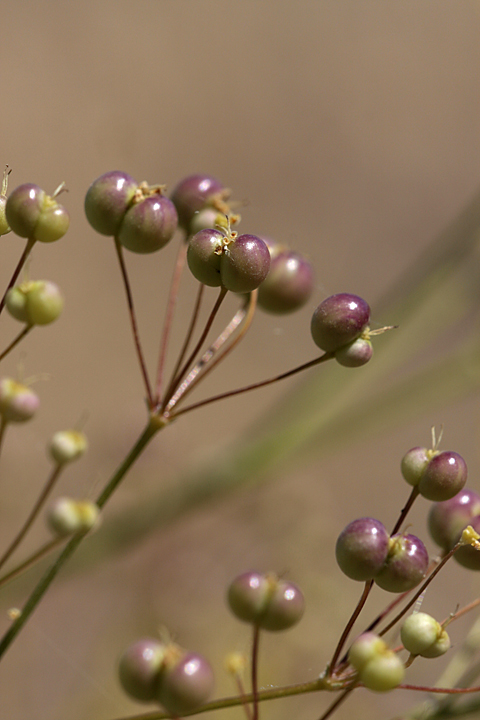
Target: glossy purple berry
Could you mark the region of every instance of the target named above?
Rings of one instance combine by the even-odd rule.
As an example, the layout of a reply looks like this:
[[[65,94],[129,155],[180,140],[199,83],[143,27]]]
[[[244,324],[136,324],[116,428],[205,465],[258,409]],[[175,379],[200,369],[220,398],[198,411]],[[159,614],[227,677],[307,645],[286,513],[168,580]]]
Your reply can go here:
[[[467,489],[463,489],[452,498],[446,501],[434,503],[431,507],[428,518],[428,529],[433,540],[445,551],[450,551],[458,541],[464,528],[467,527],[475,516],[480,515],[480,496],[477,492]]]
[[[418,484],[418,488],[421,495],[429,500],[436,501],[445,501],[455,496],[464,486],[467,480],[467,467],[465,461],[457,452],[445,451],[434,456],[427,465],[422,475]]]
[[[121,222],[117,235],[119,242],[127,249],[135,253],[146,254],[154,252],[164,247],[173,236],[177,227],[177,213],[175,207],[170,199],[160,194],[154,193],[132,204],[127,210]]]
[[[455,552],[453,556],[460,565],[468,569],[478,571],[480,570],[480,550],[470,545],[462,546]],[[480,515],[471,518],[467,524],[471,526],[476,532],[480,534]]]
[[[178,221],[180,226],[189,233],[190,231],[190,224],[194,214],[200,211],[206,207],[214,196],[219,195],[224,191],[224,186],[212,176],[204,174],[199,174],[186,177],[176,186],[171,196],[171,199],[175,206],[178,214]]]
[[[360,337],[343,346],[335,352],[335,359],[341,366],[354,368],[362,366],[371,360],[373,353],[373,349],[371,341],[367,338]]]
[[[337,539],[336,548],[336,559],[340,568],[349,578],[359,581],[366,581],[371,579],[383,568],[389,549],[389,535],[383,524],[379,521],[369,517],[354,520],[346,526]]]
[[[400,593],[410,590],[419,584],[425,576],[429,561],[427,550],[421,540],[414,535],[406,534],[398,534],[391,537],[390,542],[390,548],[384,566],[374,578],[376,584],[389,592]]]
[[[19,186],[13,190],[7,200],[5,211],[7,220],[10,227],[14,233],[21,237],[28,238],[33,238],[35,228],[40,217],[44,204],[46,193],[37,185],[32,183],[28,183]]]
[[[271,595],[271,585],[266,575],[254,571],[240,574],[230,585],[227,596],[227,600],[230,608],[235,616],[242,621],[254,624],[258,623],[260,618],[264,612]]]
[[[244,234],[237,237],[225,247],[221,260],[220,269],[222,284],[227,290],[237,293],[247,293],[256,289],[266,279],[270,266],[270,255],[265,242],[255,235]]]
[[[274,314],[287,314],[301,308],[309,299],[313,291],[314,283],[314,276],[313,269],[310,263],[298,253],[291,251],[284,251],[276,254],[271,260],[270,269],[267,276],[259,287],[258,298],[258,304],[262,309]]]
[[[120,227],[123,218],[134,197],[139,184],[128,174],[120,171],[110,171],[96,179],[89,188],[86,194],[84,207],[86,216],[89,223],[98,233],[112,237],[116,235]]]
[[[123,654],[119,663],[119,677],[122,687],[126,693],[136,700],[143,702],[150,702],[156,699],[158,682],[166,651],[166,645],[154,639],[142,639],[130,646]]]
[[[160,674],[156,692],[156,698],[170,714],[180,716],[195,710],[205,703],[213,692],[214,682],[213,670],[209,662],[201,655],[191,652],[187,652],[171,666],[168,661]]]
[[[423,473],[425,470],[431,458],[431,451],[427,450],[427,448],[417,446],[409,450],[404,456],[401,461],[401,474],[410,486],[417,486]]]
[[[370,309],[366,301],[356,295],[341,293],[326,298],[316,309],[311,320],[311,332],[313,340],[318,347],[326,352],[334,352],[359,337],[368,325],[370,314]]]
[[[278,580],[265,609],[258,622],[259,627],[265,630],[272,632],[282,631],[288,629],[298,623],[303,616],[305,608],[305,602],[303,594],[297,586],[292,583],[281,580]]]
[[[222,257],[225,238],[224,234],[217,230],[213,229],[204,229],[192,236],[188,244],[187,255],[187,262],[190,270],[196,279],[205,285],[212,287],[217,287],[221,285],[220,265]]]

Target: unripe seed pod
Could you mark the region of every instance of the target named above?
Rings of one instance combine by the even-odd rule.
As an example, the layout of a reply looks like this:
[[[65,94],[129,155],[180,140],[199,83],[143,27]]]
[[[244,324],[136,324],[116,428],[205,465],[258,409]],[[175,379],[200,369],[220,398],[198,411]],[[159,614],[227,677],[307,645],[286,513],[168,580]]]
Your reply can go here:
[[[359,581],[366,581],[372,579],[383,567],[389,551],[389,535],[383,524],[377,520],[368,517],[354,520],[346,526],[338,538],[336,545],[336,560],[341,570],[350,578]]]
[[[126,693],[136,700],[143,702],[150,702],[156,699],[158,683],[166,652],[166,645],[154,639],[144,639],[138,641],[126,649],[119,662],[119,677],[122,687]]]
[[[357,671],[361,671],[371,660],[381,654],[385,653],[388,649],[386,642],[379,636],[372,632],[365,632],[354,641],[348,653],[348,661]]]
[[[370,309],[366,301],[356,295],[341,293],[332,296],[323,301],[316,309],[313,315],[311,323],[311,332],[313,340],[318,347],[326,352],[334,352],[351,342],[360,336],[367,326],[370,318]]]
[[[387,692],[392,690],[402,683],[405,675],[405,667],[399,656],[389,649],[383,654],[376,657],[366,664],[364,668],[359,673],[359,678],[366,688],[376,692]]]
[[[428,529],[433,540],[445,551],[449,552],[458,541],[462,532],[471,522],[474,517],[480,514],[480,495],[472,490],[464,489],[448,501],[434,503],[431,507],[428,518]]]
[[[70,222],[69,214],[65,207],[47,196],[47,200],[35,227],[34,236],[37,241],[47,243],[56,241],[64,236],[68,230]]]
[[[28,183],[19,186],[13,190],[7,200],[6,207],[6,216],[8,224],[15,234],[21,237],[28,238],[33,238],[35,229],[44,205],[46,194],[38,185],[32,183]]]
[[[110,171],[96,179],[88,189],[85,199],[85,214],[90,225],[100,234],[113,237],[117,234],[124,216],[134,197],[139,184],[128,174],[120,171]]]
[[[335,353],[335,358],[340,365],[353,368],[362,366],[369,362],[373,355],[373,349],[371,341],[367,338],[360,337],[339,349]]]
[[[86,532],[98,525],[99,517],[99,509],[97,505],[91,501],[85,500],[81,501],[66,497],[62,497],[56,499],[50,507],[47,514],[47,521],[48,525],[53,532],[60,537],[66,537],[81,532]]]
[[[76,460],[84,454],[88,446],[86,437],[82,432],[75,430],[68,430],[55,433],[49,445],[49,452],[51,457],[57,464],[61,465]]]
[[[0,412],[3,422],[24,422],[32,418],[39,406],[40,402],[38,397],[34,391],[30,388],[9,378],[4,378],[0,380]]]
[[[205,285],[212,287],[219,287],[221,283],[220,267],[225,237],[220,231],[211,228],[202,230],[195,234],[190,240],[188,244],[187,255],[187,262],[190,270],[196,279]]]
[[[28,324],[32,324],[29,317],[27,305],[27,296],[26,289],[28,284],[21,284],[23,285],[10,288],[6,294],[5,303],[7,310],[11,316],[20,322]]]
[[[436,501],[445,501],[455,496],[464,486],[467,480],[467,467],[465,461],[457,452],[445,451],[436,455],[430,460],[421,477],[418,486],[421,495],[429,500]]]
[[[276,254],[271,260],[270,269],[267,276],[259,287],[258,298],[258,304],[262,309],[275,314],[287,314],[301,308],[309,299],[313,291],[314,283],[313,269],[310,263],[299,254],[292,251],[284,251]]]
[[[431,616],[425,613],[418,612],[407,617],[402,626],[401,631],[401,640],[406,650],[413,655],[419,655],[426,658],[433,658],[438,657],[446,652],[450,646],[450,640],[448,635],[441,625]]]
[[[421,582],[425,575],[429,562],[427,550],[421,540],[414,535],[406,534],[398,534],[391,537],[389,553],[382,569],[374,578],[375,583],[380,587],[390,592],[399,593],[412,589]]]
[[[29,281],[9,290],[6,297],[6,308],[15,319],[30,325],[45,325],[55,321],[62,312],[64,304],[63,297],[57,285],[49,281]]]
[[[221,258],[220,271],[222,284],[227,290],[237,293],[247,293],[256,289],[266,279],[270,266],[270,255],[267,247],[263,240],[253,235],[245,234],[239,236],[225,248]]]
[[[158,700],[168,712],[176,716],[180,716],[195,710],[205,703],[213,692],[214,682],[213,670],[210,664],[203,656],[188,651],[174,664],[170,666],[167,656],[166,662],[160,673],[156,695]]]
[[[423,447],[414,447],[407,452],[402,459],[401,464],[401,469],[402,475],[408,484],[412,486],[417,486],[423,473],[425,470],[431,458],[430,451]]]
[[[224,187],[221,183],[211,176],[203,174],[198,174],[186,177],[176,186],[171,196],[172,201],[174,204],[178,213],[179,225],[190,234],[192,233],[190,224],[195,214],[208,206],[209,200],[216,195],[224,191]]]
[[[462,566],[468,569],[477,571],[480,570],[480,550],[470,545],[467,545],[459,548],[453,555],[454,559]],[[480,514],[470,519],[468,524],[478,533],[480,534]]]
[[[174,235],[178,223],[177,213],[174,205],[170,199],[160,194],[154,193],[132,204],[127,210],[122,220],[117,235],[119,241],[124,247],[133,252],[143,254],[148,254],[156,251],[164,247]]]
[[[231,584],[228,590],[227,600],[230,608],[235,616],[239,619],[245,622],[256,624],[264,612],[271,595],[271,584],[269,579],[266,575],[256,572],[247,572],[238,576]]]

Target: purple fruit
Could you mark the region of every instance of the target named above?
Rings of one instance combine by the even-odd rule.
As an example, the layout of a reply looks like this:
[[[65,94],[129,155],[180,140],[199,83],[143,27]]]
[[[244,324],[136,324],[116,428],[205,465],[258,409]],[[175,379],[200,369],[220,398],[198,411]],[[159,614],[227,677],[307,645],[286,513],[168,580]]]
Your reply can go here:
[[[455,496],[464,486],[467,480],[467,467],[463,458],[457,452],[446,451],[435,455],[430,461],[421,476],[418,486],[421,495],[429,500],[436,501],[445,501]]]
[[[464,489],[452,498],[446,501],[434,503],[431,507],[428,518],[428,529],[433,540],[445,551],[449,551],[458,541],[464,528],[471,523],[473,517],[480,515],[480,496],[477,492],[468,489]]]
[[[283,251],[276,254],[271,260],[270,269],[267,276],[259,287],[258,300],[259,307],[268,312],[276,314],[284,314],[292,312],[303,306],[309,299],[312,293],[314,285],[314,278],[313,269],[310,263],[298,253],[291,251]]]
[[[379,521],[369,517],[356,519],[346,526],[338,538],[336,545],[336,560],[341,570],[350,578],[359,581],[366,581],[371,579],[383,568],[389,549],[389,535],[383,524]]]
[[[376,584],[387,591],[397,593],[405,592],[417,586],[425,576],[429,561],[427,550],[421,540],[414,535],[406,534],[398,534],[391,537],[390,542],[390,548],[383,568],[374,578]]]
[[[359,337],[368,324],[370,316],[370,309],[366,301],[356,295],[341,293],[329,297],[316,308],[311,321],[311,332],[313,340],[318,347],[326,352],[334,352]]]
[[[178,214],[179,225],[188,232],[190,231],[190,223],[195,213],[205,208],[210,200],[224,191],[224,187],[221,183],[211,176],[203,174],[189,176],[183,179],[175,188],[171,196],[171,199],[175,206]]]
[[[93,228],[102,235],[115,236],[119,229],[125,214],[133,199],[138,188],[138,184],[129,174],[119,171],[112,171],[106,173],[95,180],[88,189],[85,199],[85,213],[88,221]]]

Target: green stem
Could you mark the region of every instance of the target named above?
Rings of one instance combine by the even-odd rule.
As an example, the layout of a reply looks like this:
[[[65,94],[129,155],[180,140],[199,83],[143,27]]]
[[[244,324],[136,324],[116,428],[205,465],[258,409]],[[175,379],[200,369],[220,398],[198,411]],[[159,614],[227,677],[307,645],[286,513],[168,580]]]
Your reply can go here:
[[[60,570],[73,554],[87,533],[81,533],[73,537],[68,543],[52,565],[47,569],[28,599],[20,614],[0,641],[0,657],[4,654],[12,642],[20,632]],[[96,502],[99,508],[103,508],[110,497],[130,468],[146,446],[156,433],[166,425],[155,416],[151,416],[146,427],[133,447],[101,493]]]

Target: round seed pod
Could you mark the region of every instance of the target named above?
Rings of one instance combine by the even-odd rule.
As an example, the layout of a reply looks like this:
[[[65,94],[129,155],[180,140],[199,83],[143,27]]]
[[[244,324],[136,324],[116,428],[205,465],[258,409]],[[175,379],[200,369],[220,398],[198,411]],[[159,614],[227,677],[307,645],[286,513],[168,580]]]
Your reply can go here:
[[[453,555],[454,558],[459,564],[467,569],[476,571],[480,570],[480,550],[470,545],[467,545],[459,548]],[[480,534],[480,514],[470,519],[468,523],[476,532]]]
[[[401,464],[401,473],[407,483],[414,487],[418,485],[419,481],[429,462],[431,457],[427,448],[417,446],[409,450],[402,459]]]
[[[189,269],[197,280],[205,285],[212,287],[219,287],[222,283],[220,272],[220,267],[225,237],[219,230],[208,228],[200,231],[191,237],[188,244],[187,255],[187,261]]]
[[[7,222],[15,234],[21,237],[28,238],[33,238],[36,225],[39,219],[44,206],[46,195],[44,191],[37,185],[32,183],[28,183],[19,186],[12,191],[7,199],[5,210]]]
[[[367,326],[370,318],[370,309],[366,301],[356,295],[341,293],[329,297],[317,307],[312,317],[311,326],[311,332],[313,340],[318,347],[326,352],[335,352],[360,336]]]
[[[254,624],[257,624],[260,618],[263,614],[271,596],[271,584],[268,577],[261,573],[251,571],[239,575],[231,584],[228,590],[227,599],[228,605],[235,616],[242,621]]]
[[[369,362],[373,355],[373,349],[371,341],[366,338],[360,337],[337,350],[335,353],[335,358],[340,365],[353,368],[362,366]]]
[[[171,239],[176,231],[178,219],[175,207],[170,199],[160,194],[154,193],[132,204],[126,211],[117,234],[118,240],[126,249],[139,254],[149,254],[163,248]]]
[[[276,254],[271,260],[270,269],[266,278],[259,286],[258,299],[258,304],[263,310],[275,314],[287,314],[295,311],[303,306],[309,299],[313,291],[314,283],[313,267],[304,257],[294,251],[285,251]]]
[[[418,612],[411,615],[406,618],[401,628],[401,640],[406,650],[413,655],[419,655],[426,658],[433,658],[438,657],[445,653],[449,648],[451,643],[448,635],[442,626],[431,616],[425,613]]]
[[[91,185],[86,194],[84,208],[87,219],[91,226],[100,234],[113,237],[117,234],[125,214],[134,197],[139,185],[129,174],[119,171],[110,171],[97,178]]]
[[[405,673],[405,667],[399,656],[389,649],[383,654],[376,657],[366,664],[364,668],[359,673],[359,678],[366,688],[376,692],[387,692],[392,690],[402,683]]]
[[[220,273],[222,284],[228,291],[245,294],[254,290],[266,279],[270,266],[270,255],[267,247],[263,240],[253,235],[245,234],[239,236],[225,248],[221,257],[220,268]]]
[[[52,438],[48,450],[53,461],[60,465],[73,461],[81,457],[87,449],[88,445],[87,439],[83,432],[75,430],[57,431]]]
[[[32,389],[10,378],[4,378],[0,380],[0,412],[3,422],[24,422],[32,418],[38,409],[40,402],[38,397]]]
[[[213,691],[214,683],[214,677],[211,665],[203,656],[192,652],[187,652],[175,662],[171,664],[167,656],[158,680],[156,692],[156,697],[169,713],[178,716],[194,711],[206,702]]]
[[[184,178],[175,188],[171,196],[171,199],[175,206],[178,214],[179,225],[191,235],[191,231],[190,224],[195,214],[208,206],[210,199],[224,191],[224,186],[212,176],[205,174],[196,174]]]
[[[99,521],[99,507],[94,503],[87,500],[76,500],[66,497],[60,497],[55,500],[50,507],[47,514],[47,524],[54,534],[60,537],[67,537],[74,534],[87,532],[97,526]]]
[[[133,699],[143,702],[150,702],[155,700],[157,695],[157,688],[166,653],[166,646],[157,640],[148,638],[138,641],[127,648],[121,656],[118,669],[120,682],[123,689]]]
[[[467,467],[465,461],[457,452],[445,451],[434,456],[427,465],[419,481],[418,486],[420,494],[427,499],[438,502],[447,500],[453,497],[462,490],[467,480]]]
[[[480,514],[480,495],[475,491],[468,489],[464,489],[452,498],[446,501],[435,503],[432,505],[428,516],[428,530],[433,540],[446,552],[450,551],[458,541],[462,532],[471,522],[474,517]]]
[[[401,593],[411,589],[418,585],[424,577],[427,569],[429,560],[427,551],[421,540],[414,535],[406,534],[396,534],[390,538],[390,548],[384,566],[374,578],[375,583],[380,587],[390,592]]]
[[[359,581],[366,581],[372,579],[383,567],[389,551],[389,534],[381,522],[372,518],[367,517],[354,520],[346,526],[337,539],[336,548],[336,560],[342,572],[352,579]]]

